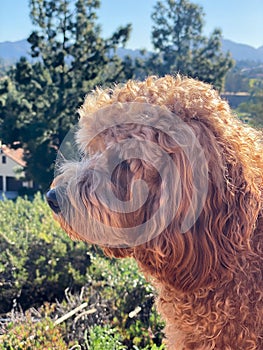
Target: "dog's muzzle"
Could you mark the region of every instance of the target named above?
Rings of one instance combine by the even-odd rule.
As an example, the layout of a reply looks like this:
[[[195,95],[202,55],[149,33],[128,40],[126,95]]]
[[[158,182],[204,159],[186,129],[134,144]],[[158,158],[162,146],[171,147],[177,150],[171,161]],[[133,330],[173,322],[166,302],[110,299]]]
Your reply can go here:
[[[58,201],[55,188],[50,190],[46,193],[46,197],[48,204],[52,210],[53,212],[57,214],[61,212],[61,210]]]

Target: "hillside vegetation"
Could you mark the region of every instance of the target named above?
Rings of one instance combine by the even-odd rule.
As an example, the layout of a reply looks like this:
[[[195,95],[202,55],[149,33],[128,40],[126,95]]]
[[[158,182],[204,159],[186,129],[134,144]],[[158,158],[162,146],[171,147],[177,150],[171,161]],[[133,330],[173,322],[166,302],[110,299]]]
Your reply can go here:
[[[1,315],[0,328],[0,349],[67,349],[79,344],[79,349],[107,350],[136,349],[161,349],[162,331],[162,324],[153,307],[154,293],[152,288],[138,271],[136,264],[131,260],[109,260],[98,250],[81,242],[72,242],[54,221],[47,205],[39,194],[32,202],[18,197],[16,202],[7,200],[0,202],[0,272],[0,311]]]

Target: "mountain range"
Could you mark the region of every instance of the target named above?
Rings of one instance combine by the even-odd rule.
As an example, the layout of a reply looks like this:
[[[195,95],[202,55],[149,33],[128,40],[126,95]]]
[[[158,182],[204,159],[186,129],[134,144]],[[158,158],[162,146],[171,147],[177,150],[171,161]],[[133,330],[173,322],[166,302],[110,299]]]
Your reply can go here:
[[[222,48],[223,52],[229,51],[235,61],[246,60],[258,62],[263,62],[263,46],[257,48],[244,44],[237,43],[223,38],[222,43]],[[26,56],[30,61],[31,57],[29,54],[30,46],[26,39],[18,41],[12,42],[7,41],[5,42],[0,42],[0,63],[7,65],[12,64],[19,60],[20,56]],[[130,55],[133,58],[137,57],[141,55],[140,50],[135,50],[120,48],[117,53],[122,57],[126,55]]]

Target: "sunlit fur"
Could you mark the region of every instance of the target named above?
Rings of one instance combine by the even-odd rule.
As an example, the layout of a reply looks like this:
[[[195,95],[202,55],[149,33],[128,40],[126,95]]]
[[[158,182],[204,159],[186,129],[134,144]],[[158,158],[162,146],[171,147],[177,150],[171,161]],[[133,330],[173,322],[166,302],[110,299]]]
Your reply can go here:
[[[187,78],[167,76],[161,79],[150,77],[142,82],[129,81],[126,85],[118,86],[111,90],[96,89],[93,94],[88,95],[80,112],[80,130],[78,134],[78,140],[81,150],[90,158],[77,164],[71,163],[65,164],[62,173],[54,182],[53,186],[64,186],[67,205],[87,207],[101,221],[113,227],[128,227],[138,225],[151,216],[153,211],[158,207],[160,179],[152,164],[135,159],[130,160],[125,167],[119,166],[114,175],[112,185],[118,197],[123,200],[129,199],[130,183],[136,178],[142,178],[148,185],[150,190],[147,202],[140,210],[126,215],[108,211],[99,201],[91,190],[92,184],[88,184],[89,180],[89,170],[100,154],[112,141],[117,142],[125,137],[149,138],[170,155],[180,172],[183,191],[182,200],[173,221],[160,235],[145,243],[135,247],[119,248],[104,247],[105,254],[111,257],[134,257],[143,273],[152,281],[158,291],[157,308],[166,323],[165,330],[167,349],[174,350],[244,350],[263,349],[263,312],[262,243],[263,221],[262,215],[263,157],[262,134],[242,123],[232,114],[229,107],[209,85]],[[164,107],[173,112],[192,128],[205,153],[209,171],[208,191],[204,207],[196,222],[190,230],[183,234],[179,232],[180,222],[188,207],[192,189],[191,169],[182,151],[164,134],[148,127],[129,125],[124,126],[121,131],[114,128],[100,134],[88,144],[87,140],[102,121],[94,120],[94,113],[101,109],[119,102],[141,102]],[[55,217],[71,237],[82,239],[60,215]],[[81,214],[77,219],[83,225],[88,225]],[[82,174],[78,180],[74,179],[76,168]],[[105,115],[104,119],[119,117]],[[94,232],[97,238],[101,232]],[[174,120],[164,121],[171,124]]]

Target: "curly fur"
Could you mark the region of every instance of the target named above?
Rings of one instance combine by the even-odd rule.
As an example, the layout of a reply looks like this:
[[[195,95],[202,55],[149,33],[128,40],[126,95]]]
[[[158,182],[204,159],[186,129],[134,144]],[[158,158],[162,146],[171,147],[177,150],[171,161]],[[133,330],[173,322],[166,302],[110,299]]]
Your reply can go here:
[[[113,142],[117,143],[124,139],[133,137],[152,141],[167,153],[179,169],[183,191],[180,205],[171,223],[161,234],[145,243],[132,247],[115,248],[104,246],[105,255],[119,258],[134,257],[145,275],[150,278],[158,290],[157,308],[166,322],[165,330],[167,349],[186,350],[259,350],[263,348],[263,315],[262,240],[263,224],[262,209],[263,161],[262,133],[240,122],[231,112],[229,107],[209,85],[187,78],[167,76],[161,79],[150,77],[142,82],[129,81],[126,85],[106,90],[97,89],[93,94],[88,95],[80,111],[80,129],[77,137],[81,150],[90,158],[77,164],[65,164],[61,175],[56,178],[53,186],[63,186],[67,198],[70,215],[83,225],[88,225],[82,211],[76,208],[88,208],[94,216],[114,229],[135,226],[150,218],[158,207],[161,179],[149,159],[155,155],[143,151],[150,161],[132,159],[119,165],[114,172],[111,185],[117,197],[125,201],[130,199],[131,184],[136,179],[143,179],[149,186],[149,196],[143,206],[131,213],[122,214],[107,210],[96,195],[96,187],[102,184],[100,179],[92,187],[90,172],[103,151]],[[101,127],[106,119],[118,120],[118,104],[128,102],[149,103],[173,112],[191,128],[203,149],[208,165],[208,191],[203,209],[193,226],[182,235],[180,225],[189,205],[193,186],[190,165],[181,149],[164,133],[157,129],[133,123],[111,128],[100,133],[89,143],[88,136]],[[85,239],[61,215],[55,215],[61,225],[72,238]],[[116,105],[115,113],[111,115],[97,114],[101,109]],[[164,118],[161,122],[175,128],[174,121]],[[97,238],[100,234],[95,227],[90,227]],[[156,123],[160,122],[160,116],[154,116]],[[75,180],[76,168],[80,175]],[[103,172],[103,163],[100,169]]]

